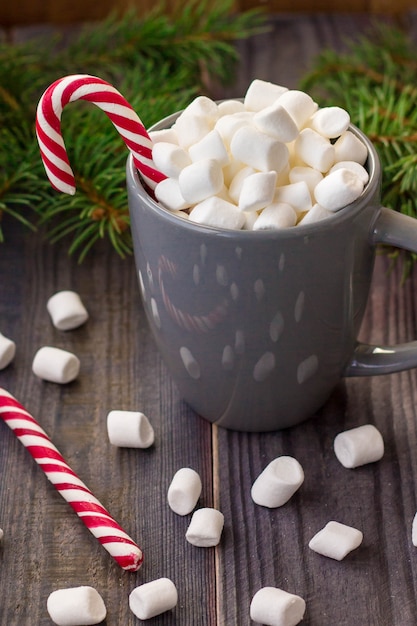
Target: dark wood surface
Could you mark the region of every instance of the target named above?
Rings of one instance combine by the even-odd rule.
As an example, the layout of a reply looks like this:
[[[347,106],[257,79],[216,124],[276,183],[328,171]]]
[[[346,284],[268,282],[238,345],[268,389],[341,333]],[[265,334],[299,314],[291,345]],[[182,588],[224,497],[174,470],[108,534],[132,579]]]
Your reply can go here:
[[[165,575],[179,587],[178,608],[148,622],[157,626],[250,626],[249,602],[260,586],[273,585],[301,595],[307,603],[305,626],[412,626],[417,624],[417,549],[411,543],[411,523],[417,508],[417,459],[416,370],[388,376],[342,381],[328,402],[310,421],[286,431],[256,435],[227,431],[210,425],[183,404],[161,361],[147,327],[138,288],[133,258],[123,261],[106,245],[99,245],[81,266],[67,256],[66,246],[49,246],[39,233],[35,235],[5,219],[6,243],[0,247],[0,332],[16,341],[18,351],[12,364],[0,372],[0,386],[10,391],[37,418],[73,469],[145,551],[145,564],[137,574],[123,572],[93,538],[6,426],[0,422],[0,527],[5,531],[0,553],[0,624],[6,626],[46,626],[52,623],[46,611],[47,596],[57,588],[92,584],[101,594],[108,608],[107,626],[130,626],[139,623],[128,607],[128,595],[136,585]],[[364,30],[368,20],[363,16],[278,17],[271,32],[240,44],[242,62],[234,87],[221,93],[241,96],[252,77],[264,78],[294,87],[322,46],[340,46],[343,38]],[[401,286],[401,264],[390,271],[386,256],[377,258],[370,299],[361,332],[363,341],[393,343],[417,338],[417,273]],[[219,507],[226,517],[221,544],[215,549],[195,548],[186,542],[185,533],[190,517],[178,517],[167,507],[166,491],[176,469],[190,465],[201,474],[203,490],[199,505]],[[281,509],[267,510],[251,502],[250,485],[267,463],[280,454],[294,455],[305,469],[305,483],[293,498]],[[333,439],[339,431],[366,423],[374,423],[383,434],[387,451],[380,462],[353,470],[343,469],[333,454]],[[147,450],[118,449],[109,445],[105,418],[111,409],[141,410],[151,419],[156,435],[155,445]],[[30,372],[34,354],[41,345],[54,345],[74,352],[81,360],[80,377],[65,387],[41,381]],[[340,563],[309,551],[308,540],[331,519],[359,528],[365,533],[362,546]],[[61,332],[52,327],[45,302],[56,291],[69,288],[79,292],[91,316],[87,324],[77,330]]]

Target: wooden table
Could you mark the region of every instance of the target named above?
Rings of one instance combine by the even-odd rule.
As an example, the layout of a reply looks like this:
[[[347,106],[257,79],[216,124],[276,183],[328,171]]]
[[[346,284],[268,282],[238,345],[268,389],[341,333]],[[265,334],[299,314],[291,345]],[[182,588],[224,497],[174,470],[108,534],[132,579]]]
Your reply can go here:
[[[137,574],[123,572],[90,534],[6,426],[0,423],[0,526],[5,531],[0,553],[0,624],[10,626],[46,626],[52,623],[46,611],[47,596],[57,588],[91,584],[101,593],[108,609],[107,626],[127,626],[139,623],[128,608],[128,595],[136,585],[165,575],[179,587],[178,608],[148,622],[160,626],[249,626],[249,602],[260,586],[277,586],[302,596],[308,605],[303,624],[310,626],[414,626],[417,622],[417,549],[411,543],[411,524],[417,508],[417,457],[416,370],[388,376],[342,381],[326,405],[309,422],[285,431],[257,435],[224,431],[198,417],[182,402],[159,357],[149,331],[140,300],[133,258],[123,261],[105,244],[98,245],[81,266],[67,256],[65,245],[54,246],[5,219],[6,243],[0,247],[0,332],[16,341],[18,351],[12,364],[0,372],[0,385],[13,393],[40,422],[69,463],[125,529],[142,545],[145,563]],[[322,45],[339,45],[342,37],[364,28],[367,18],[326,16],[291,18],[277,17],[272,32],[239,45],[247,64],[238,71],[237,88],[242,93],[251,78],[259,77],[294,86]],[[369,342],[396,343],[417,337],[417,274],[401,285],[401,263],[389,272],[389,260],[381,255],[377,260],[370,299],[360,337]],[[184,537],[191,516],[179,517],[167,507],[166,492],[175,470],[187,465],[199,471],[204,486],[199,506],[216,506],[225,514],[225,527],[220,546],[210,549],[194,548]],[[305,469],[305,483],[284,507],[270,511],[254,504],[250,496],[251,483],[269,461],[281,454],[295,455]],[[375,424],[384,436],[386,450],[382,461],[354,470],[344,469],[333,455],[333,439],[339,431],[366,423]],[[105,418],[111,409],[141,410],[150,418],[156,433],[155,445],[148,450],[118,449],[108,443]],[[34,354],[41,345],[54,345],[74,352],[81,359],[81,373],[76,382],[63,386],[38,380],[30,370]],[[364,544],[340,563],[318,555],[308,548],[309,539],[331,519],[362,529]],[[62,332],[53,328],[46,310],[46,300],[56,291],[69,288],[79,292],[91,316],[88,322],[77,330]]]

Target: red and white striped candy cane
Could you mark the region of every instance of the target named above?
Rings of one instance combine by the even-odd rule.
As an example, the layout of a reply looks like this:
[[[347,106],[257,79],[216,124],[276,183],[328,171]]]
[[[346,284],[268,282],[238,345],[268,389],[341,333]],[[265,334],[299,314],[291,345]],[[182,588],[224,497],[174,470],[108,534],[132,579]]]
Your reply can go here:
[[[74,175],[70,165],[61,131],[61,117],[64,107],[69,103],[80,99],[88,101],[96,105],[106,113],[123,139],[133,156],[134,162],[147,184],[152,188],[166,177],[156,169],[152,159],[152,140],[140,119],[132,107],[116,88],[104,80],[94,76],[82,74],[65,76],[51,84],[42,95],[37,108],[36,121],[36,132],[43,162],[47,175],[53,187],[59,191],[73,195],[76,189]]]
[[[0,417],[6,423],[29,452],[61,495],[71,506],[86,526],[115,560],[124,570],[137,571],[141,566],[143,559],[143,553],[137,545],[127,534],[68,465],[46,433],[37,422],[15,398],[4,389],[0,388]]]

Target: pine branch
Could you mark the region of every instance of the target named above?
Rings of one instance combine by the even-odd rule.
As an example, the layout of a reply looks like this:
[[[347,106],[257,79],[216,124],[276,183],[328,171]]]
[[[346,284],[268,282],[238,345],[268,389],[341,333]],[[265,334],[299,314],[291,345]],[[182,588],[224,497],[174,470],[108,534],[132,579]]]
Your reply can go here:
[[[132,247],[125,181],[125,164],[128,152],[120,137],[105,115],[91,104],[79,102],[73,103],[63,112],[62,127],[69,158],[75,173],[77,189],[75,196],[66,196],[52,190],[43,170],[34,131],[36,105],[44,89],[51,83],[65,74],[86,73],[98,75],[115,85],[132,105],[147,126],[182,108],[204,89],[202,69],[212,78],[222,81],[230,79],[237,57],[234,41],[260,31],[264,22],[259,10],[232,15],[232,0],[191,0],[179,2],[175,14],[168,15],[162,5],[141,19],[133,10],[123,15],[112,14],[107,20],[85,28],[65,47],[57,37],[15,45],[0,44],[0,140],[2,147],[0,154],[0,242],[5,237],[1,229],[1,217],[6,213],[28,227],[34,228],[40,222],[52,242],[66,241],[69,254],[77,253],[81,261],[99,239],[107,239],[121,257],[131,253]]]
[[[395,210],[417,218],[417,67],[417,49],[401,29],[377,23],[370,34],[355,42],[349,42],[347,52],[342,54],[326,50],[317,58],[314,68],[302,81],[301,87],[313,95],[322,106],[332,104],[338,105],[349,111],[352,120],[372,141],[380,157],[383,172],[382,203]],[[409,271],[417,257],[408,252],[405,257],[405,274]],[[397,257],[399,253],[395,251],[390,254]]]

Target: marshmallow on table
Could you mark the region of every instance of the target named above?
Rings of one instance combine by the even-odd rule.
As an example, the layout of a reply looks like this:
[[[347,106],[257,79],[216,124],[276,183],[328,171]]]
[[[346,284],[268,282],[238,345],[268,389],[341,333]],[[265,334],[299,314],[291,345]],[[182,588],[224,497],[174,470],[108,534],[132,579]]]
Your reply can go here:
[[[46,381],[64,384],[72,381],[78,376],[80,368],[80,362],[77,356],[70,352],[55,347],[45,346],[37,351],[33,360],[32,367],[33,374]]]
[[[275,171],[267,172],[256,172],[244,178],[239,196],[239,201],[238,206],[241,211],[257,211],[263,209],[272,202],[274,195],[277,176]]]
[[[323,529],[318,532],[309,542],[309,547],[318,554],[340,561],[353,550],[360,546],[363,539],[363,535],[361,531],[357,529],[335,521],[329,521]]]
[[[11,363],[15,356],[16,346],[15,342],[0,333],[0,370],[5,368]]]
[[[202,488],[202,483],[199,474],[194,470],[190,468],[180,468],[175,474],[168,489],[167,497],[170,508],[179,515],[183,516],[189,514],[195,507],[201,494]]]
[[[334,444],[334,451],[339,462],[346,468],[355,468],[365,464],[375,462],[381,459],[384,453],[384,442],[381,434],[376,427],[371,424],[367,424],[340,433],[335,437]]]
[[[194,222],[214,227],[230,229],[238,229],[242,228],[245,222],[245,214],[235,205],[217,196],[212,196],[195,205],[190,212],[189,217]]]
[[[246,92],[244,100],[244,105],[247,110],[254,111],[258,111],[275,103],[284,93],[288,91],[288,88],[266,81],[258,79],[254,79],[249,86]]]
[[[270,462],[254,482],[251,489],[251,496],[255,503],[270,508],[280,507],[286,503],[299,488],[302,484],[304,480],[304,473],[300,464],[295,458],[288,456],[280,456]]]
[[[201,508],[194,512],[190,523],[186,532],[186,538],[188,542],[197,547],[212,547],[218,545],[223,530],[224,522],[224,517],[221,512],[213,508]]]
[[[154,443],[154,430],[147,417],[141,412],[132,411],[112,410],[107,414],[107,429],[110,443],[118,447],[141,448],[148,448]]]
[[[47,602],[47,610],[53,622],[59,626],[82,626],[95,625],[100,623],[106,618],[106,608],[103,600],[99,593],[92,587],[88,586],[77,587],[57,590],[49,595]]]
[[[279,229],[292,227],[296,225],[297,219],[297,214],[290,204],[286,203],[273,203],[266,207],[260,214],[252,226],[253,231],[254,230]]]
[[[221,165],[215,159],[202,159],[191,164],[184,168],[179,175],[178,180],[181,194],[187,203],[194,204],[200,202],[208,197],[216,195],[222,188],[224,183],[224,179]]]
[[[256,592],[252,599],[250,607],[250,616],[252,620],[266,626],[296,626],[303,618],[306,608],[306,604],[303,598],[297,595],[289,593],[281,589],[274,587],[263,587]]]
[[[68,330],[76,328],[80,326],[88,320],[88,313],[80,297],[76,292],[69,290],[64,290],[56,293],[48,299],[46,307],[51,317],[53,325],[60,330]]]
[[[330,211],[337,211],[353,202],[360,196],[364,189],[364,185],[361,179],[352,171],[345,168],[335,170],[323,178],[315,187],[314,194],[316,201],[325,208]]]
[[[175,585],[170,579],[163,577],[143,584],[133,589],[129,596],[129,607],[136,617],[142,620],[146,620],[161,614],[172,609],[177,605],[178,599],[178,593]]]

